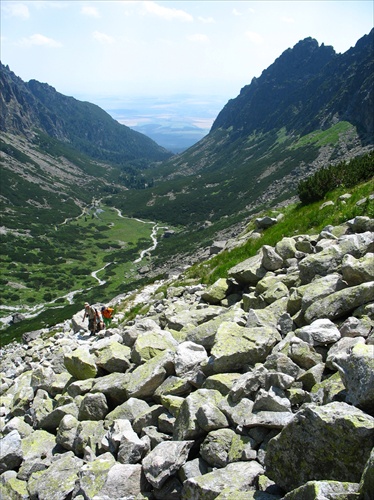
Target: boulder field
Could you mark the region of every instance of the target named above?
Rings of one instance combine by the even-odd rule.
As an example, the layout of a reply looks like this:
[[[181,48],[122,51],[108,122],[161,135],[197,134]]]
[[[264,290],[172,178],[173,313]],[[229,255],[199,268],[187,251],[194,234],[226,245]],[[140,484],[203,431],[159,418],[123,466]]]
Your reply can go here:
[[[4,499],[65,500],[212,500],[310,500],[369,500],[374,498],[374,219],[358,217],[338,226],[327,226],[320,234],[285,237],[273,247],[264,245],[256,255],[241,262],[211,286],[190,283],[180,286],[170,279],[136,292],[135,302],[148,304],[148,312],[129,322],[125,320],[125,310],[117,313],[109,329],[90,337],[80,311],[70,321],[46,331],[26,334],[22,344],[12,344],[1,349],[0,468],[0,497]],[[112,301],[120,308],[120,297]]]

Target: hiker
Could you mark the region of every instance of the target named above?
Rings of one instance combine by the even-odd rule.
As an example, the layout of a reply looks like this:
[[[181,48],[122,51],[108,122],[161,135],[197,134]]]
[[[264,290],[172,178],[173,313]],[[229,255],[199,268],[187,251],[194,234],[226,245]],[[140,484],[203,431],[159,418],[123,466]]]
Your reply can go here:
[[[90,331],[91,335],[94,335],[96,331],[96,319],[97,317],[96,312],[97,312],[95,308],[88,303],[86,302],[84,306],[85,311],[84,314],[83,319],[84,321],[87,316],[88,320],[88,330]]]
[[[101,310],[95,309],[96,313],[96,332],[97,332],[105,328],[105,326],[102,315],[100,311]]]
[[[105,328],[108,328],[111,322],[113,315],[114,309],[110,307],[104,306],[103,306],[101,310],[102,315],[105,326]]]

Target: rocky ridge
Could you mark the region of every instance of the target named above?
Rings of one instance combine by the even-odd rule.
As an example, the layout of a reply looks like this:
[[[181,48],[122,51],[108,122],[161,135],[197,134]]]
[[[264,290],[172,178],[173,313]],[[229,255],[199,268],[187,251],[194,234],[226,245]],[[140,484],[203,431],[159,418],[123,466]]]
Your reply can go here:
[[[1,351],[0,494],[3,498],[44,500],[205,499],[287,499],[371,499],[374,489],[374,219],[358,217],[337,227],[328,226],[319,234],[284,238],[273,247],[264,245],[258,253],[230,269],[228,279],[221,279],[209,287],[197,283],[178,287],[172,279],[135,294],[133,303],[148,303],[148,312],[128,324],[119,312],[110,328],[90,338],[80,312],[63,325],[44,333],[30,332],[22,345],[11,345]],[[259,225],[277,223],[270,220],[257,221]]]

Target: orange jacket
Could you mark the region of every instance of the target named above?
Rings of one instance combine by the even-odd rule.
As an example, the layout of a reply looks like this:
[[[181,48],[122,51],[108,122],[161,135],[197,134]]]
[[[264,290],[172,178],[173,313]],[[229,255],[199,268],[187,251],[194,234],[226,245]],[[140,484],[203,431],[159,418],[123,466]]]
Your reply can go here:
[[[103,317],[107,318],[108,319],[112,317],[112,314],[114,310],[113,308],[105,308],[102,312]]]

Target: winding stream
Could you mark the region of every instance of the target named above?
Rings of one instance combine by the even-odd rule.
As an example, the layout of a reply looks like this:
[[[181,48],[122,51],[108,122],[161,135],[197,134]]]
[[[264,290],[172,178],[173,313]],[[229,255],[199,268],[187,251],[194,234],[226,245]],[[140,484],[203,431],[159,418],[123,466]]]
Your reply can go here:
[[[49,302],[32,306],[25,305],[19,306],[14,306],[0,305],[0,310],[9,311],[9,315],[0,319],[0,325],[4,326],[11,323],[14,314],[18,312],[26,319],[30,319],[37,316],[45,310],[47,306],[51,306],[59,299],[66,299],[69,304],[73,304],[75,295],[84,291],[83,289],[69,291],[68,293]],[[150,221],[145,221],[140,219],[123,216],[121,212],[118,208],[112,207],[117,213],[120,218],[132,219],[145,224],[153,224],[151,235],[152,245],[140,252],[140,256],[132,263],[136,264],[139,263],[145,256],[156,249],[158,243],[157,238],[157,234],[160,229],[167,229],[167,227],[161,226],[154,222]],[[113,262],[109,262],[103,267],[91,273],[92,278],[97,279],[98,285],[103,285],[107,282],[96,275],[103,270]],[[85,208],[80,215],[74,218],[65,219],[61,224],[62,225],[74,219],[77,219],[87,213]],[[89,291],[92,287],[85,289]],[[63,307],[64,305],[54,307]]]

